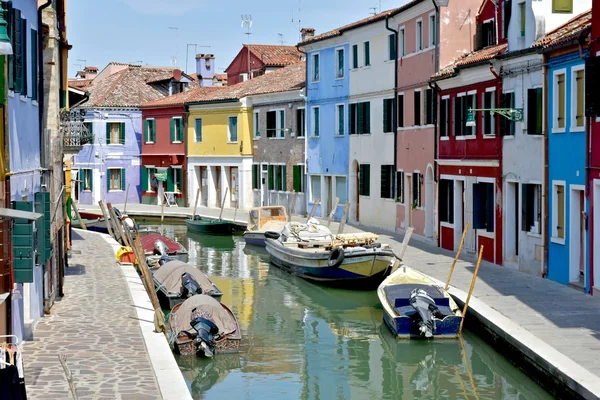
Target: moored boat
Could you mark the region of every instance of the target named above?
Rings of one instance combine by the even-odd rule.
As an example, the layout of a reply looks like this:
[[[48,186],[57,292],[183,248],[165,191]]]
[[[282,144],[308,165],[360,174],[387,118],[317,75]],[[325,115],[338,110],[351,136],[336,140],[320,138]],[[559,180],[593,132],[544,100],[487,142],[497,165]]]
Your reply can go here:
[[[187,262],[188,260],[188,251],[183,245],[157,232],[140,230],[139,232],[141,244],[147,258],[156,258],[156,262],[160,256],[168,256],[172,259]]]
[[[332,235],[328,228],[310,221],[306,224],[292,223],[287,223],[281,234],[267,232],[266,248],[274,265],[302,278],[315,282],[334,286],[367,290],[375,288],[388,276],[392,269],[399,261],[390,247],[377,242],[378,236],[373,233]]]
[[[214,283],[201,271],[197,268],[184,262],[173,260],[165,263],[154,271],[153,276],[153,280],[157,290],[159,299],[163,308],[171,309],[177,304],[181,303],[191,296],[198,294],[204,294],[220,300],[222,293]]]
[[[229,235],[233,233],[234,227],[234,223],[230,221],[201,217],[196,215],[193,219],[187,219],[185,220],[188,231],[198,233],[208,233],[212,234]]]
[[[384,310],[384,320],[394,335],[400,338],[458,338],[460,323],[462,319],[462,313],[450,295],[434,281],[429,277],[409,267],[402,265],[381,283],[377,290],[378,296]]]
[[[173,340],[174,351],[182,355],[195,355],[205,357],[212,357],[216,354],[239,352],[241,334],[238,322],[235,316],[228,307],[208,295],[195,295],[174,307],[168,320],[167,327]]]
[[[243,235],[244,240],[248,244],[259,246],[265,246],[265,231],[281,233],[287,222],[287,213],[284,206],[266,206],[251,209],[249,212],[247,228]]]

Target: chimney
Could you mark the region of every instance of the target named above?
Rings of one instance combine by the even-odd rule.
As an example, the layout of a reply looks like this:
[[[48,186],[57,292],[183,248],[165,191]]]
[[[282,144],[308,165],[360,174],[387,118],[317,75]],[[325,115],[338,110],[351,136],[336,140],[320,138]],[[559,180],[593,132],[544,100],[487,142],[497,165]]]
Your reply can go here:
[[[302,28],[301,31],[301,40],[304,41],[308,40],[314,37],[315,31],[315,29],[313,28]]]
[[[215,75],[215,58],[213,54],[197,54],[195,58],[196,58],[196,72],[198,79],[199,86],[212,86],[213,82],[213,78]]]

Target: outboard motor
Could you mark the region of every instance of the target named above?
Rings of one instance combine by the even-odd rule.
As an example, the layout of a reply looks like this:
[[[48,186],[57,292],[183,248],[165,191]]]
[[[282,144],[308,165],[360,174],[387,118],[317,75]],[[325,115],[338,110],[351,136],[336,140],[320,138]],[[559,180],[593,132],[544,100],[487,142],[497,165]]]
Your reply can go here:
[[[165,243],[161,240],[156,240],[154,244],[154,254],[156,255],[160,255],[167,256],[168,254],[168,248]]]
[[[207,319],[201,317],[197,317],[192,320],[189,324],[199,333],[196,339],[200,344],[198,351],[203,351],[206,357],[213,357],[216,346],[216,342],[215,337],[218,333],[218,327],[211,321]]]
[[[159,266],[162,266],[168,262],[172,261],[171,257],[164,255],[160,257],[158,261]]]
[[[187,272],[184,272],[181,277],[182,286],[180,290],[180,295],[183,299],[197,294],[202,294],[202,289],[198,283],[193,277],[192,275]]]
[[[425,335],[426,338],[432,337],[436,327],[434,317],[435,317],[441,314],[433,299],[428,294],[424,289],[414,289],[411,293],[409,297],[410,304],[419,314],[421,321],[418,323],[420,332]]]

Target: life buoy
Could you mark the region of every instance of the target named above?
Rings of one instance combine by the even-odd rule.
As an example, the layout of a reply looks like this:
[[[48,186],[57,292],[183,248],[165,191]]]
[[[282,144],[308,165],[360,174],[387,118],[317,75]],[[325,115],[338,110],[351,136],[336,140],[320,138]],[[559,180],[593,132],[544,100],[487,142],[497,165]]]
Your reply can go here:
[[[344,251],[341,247],[337,247],[331,250],[328,261],[328,266],[333,268],[337,268],[338,267],[343,263],[344,257]]]
[[[265,237],[271,239],[277,239],[280,237],[280,233],[273,231],[266,231],[264,234]]]

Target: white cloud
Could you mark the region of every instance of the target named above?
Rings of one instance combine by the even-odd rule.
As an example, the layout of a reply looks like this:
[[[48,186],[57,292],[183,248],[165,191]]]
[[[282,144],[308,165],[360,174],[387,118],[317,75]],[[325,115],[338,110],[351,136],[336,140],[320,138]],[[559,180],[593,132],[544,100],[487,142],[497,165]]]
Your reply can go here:
[[[120,0],[125,4],[135,11],[141,13],[163,15],[173,15],[177,16],[182,15],[189,11],[201,8],[197,1],[191,0],[167,0],[169,1],[161,0]]]

